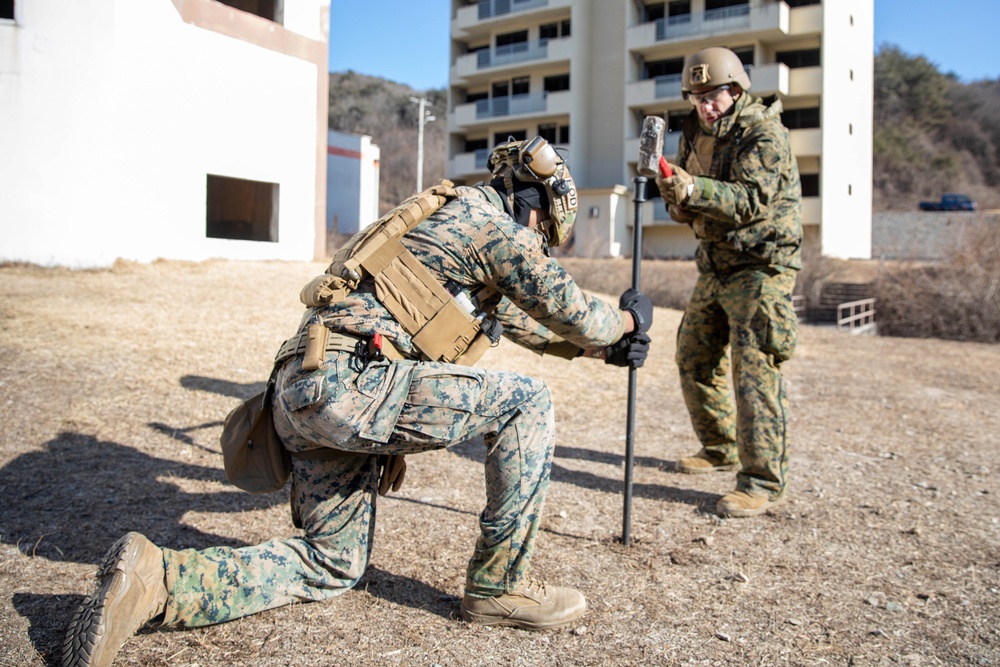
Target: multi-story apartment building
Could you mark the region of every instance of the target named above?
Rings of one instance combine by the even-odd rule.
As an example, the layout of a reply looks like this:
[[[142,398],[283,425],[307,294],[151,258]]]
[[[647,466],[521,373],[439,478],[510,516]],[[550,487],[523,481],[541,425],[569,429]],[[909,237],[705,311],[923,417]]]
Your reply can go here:
[[[573,252],[582,255],[604,256],[628,253],[634,216],[632,198],[640,128],[645,115],[661,115],[667,120],[666,155],[676,154],[681,120],[692,108],[681,96],[680,76],[684,57],[706,46],[725,46],[739,54],[751,78],[753,95],[779,95],[802,178],[804,227],[807,238],[818,241],[825,256],[869,258],[871,244],[873,0],[452,0],[449,106],[449,177],[463,184],[485,179],[489,147],[502,140],[540,135],[564,149],[582,198]],[[644,253],[660,257],[691,257],[697,244],[688,226],[672,222],[658,197],[643,207]]]

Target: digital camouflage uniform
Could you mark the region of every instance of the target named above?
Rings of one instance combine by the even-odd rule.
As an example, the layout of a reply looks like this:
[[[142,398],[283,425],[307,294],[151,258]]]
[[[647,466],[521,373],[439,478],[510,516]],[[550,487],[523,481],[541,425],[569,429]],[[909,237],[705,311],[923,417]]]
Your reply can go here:
[[[365,336],[382,333],[410,360],[364,360],[349,352],[332,352],[317,371],[303,371],[301,357],[289,359],[278,372],[273,412],[278,433],[292,453],[323,447],[373,454],[407,454],[439,449],[482,436],[487,448],[485,463],[486,505],[480,516],[481,533],[467,567],[466,593],[485,597],[515,590],[527,575],[549,479],[554,441],[554,416],[551,395],[545,383],[519,374],[418,360],[409,336],[375,298],[371,279],[366,279],[345,301],[306,311],[301,328],[318,317],[334,331]],[[358,582],[368,563],[374,532],[378,476],[376,456],[353,456],[326,460],[293,457],[291,502],[294,521],[305,535],[238,549],[222,547],[179,551],[164,549],[168,598],[163,626],[190,627],[219,623],[293,602],[325,599],[343,593]],[[403,237],[406,247],[443,282],[449,280],[466,287],[489,285],[498,292],[481,310],[495,306],[506,337],[541,353],[551,343],[565,340],[581,348],[600,348],[620,339],[626,323],[617,307],[584,294],[556,261],[550,258],[542,234],[512,221],[495,189],[484,187],[458,187],[459,196]]]
[[[672,215],[691,224],[699,242],[696,258],[699,276],[679,329],[676,356],[684,398],[697,436],[714,465],[741,463],[736,490],[777,499],[786,491],[788,464],[788,404],[780,367],[792,356],[797,340],[797,320],[790,301],[797,271],[801,266],[801,198],[798,168],[790,149],[788,130],[780,123],[781,103],[776,98],[766,101],[744,93],[735,101],[733,111],[705,129],[694,110],[686,120],[676,162],[694,176],[694,188],[680,211],[670,206]],[[726,378],[732,370],[735,403]]]

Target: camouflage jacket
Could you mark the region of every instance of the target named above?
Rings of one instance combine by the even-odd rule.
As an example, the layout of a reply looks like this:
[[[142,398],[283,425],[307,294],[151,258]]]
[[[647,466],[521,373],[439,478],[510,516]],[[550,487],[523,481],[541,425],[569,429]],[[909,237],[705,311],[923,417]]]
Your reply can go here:
[[[616,306],[583,292],[557,261],[549,256],[547,244],[541,233],[517,223],[506,212],[500,195],[491,187],[482,184],[474,187],[460,186],[456,197],[404,236],[402,242],[422,264],[453,291],[459,286],[472,293],[482,286],[492,287],[496,292],[477,305],[476,312],[493,313],[503,326],[504,336],[525,347],[543,354],[549,344],[565,340],[581,348],[600,348],[617,341],[624,334],[625,320]],[[368,277],[343,301],[305,310],[303,325],[318,315],[331,330],[366,336],[379,333],[391,340],[403,355],[418,358],[410,336],[376,298],[373,281]]]
[[[769,266],[788,269],[801,269],[800,251],[802,235],[800,179],[796,160],[791,152],[788,130],[780,123],[781,103],[775,96],[766,100],[744,93],[735,103],[732,113],[716,121],[713,127],[714,149],[710,166],[704,176],[695,176],[694,189],[682,208],[693,217],[693,228],[699,241],[696,260],[700,272],[726,276],[739,269],[755,266]],[[687,169],[688,161],[700,133],[706,133],[695,110],[685,120],[676,163]]]

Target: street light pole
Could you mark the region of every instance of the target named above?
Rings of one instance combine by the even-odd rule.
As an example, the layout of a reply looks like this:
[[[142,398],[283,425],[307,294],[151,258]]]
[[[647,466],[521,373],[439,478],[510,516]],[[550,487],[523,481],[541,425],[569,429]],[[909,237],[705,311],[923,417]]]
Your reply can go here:
[[[426,111],[427,100],[423,97],[409,97],[411,102],[418,104],[418,141],[417,164],[417,177],[416,192],[421,192],[423,189],[422,185],[423,181],[423,149],[424,127],[427,123],[436,120],[435,116],[431,115],[428,109]]]

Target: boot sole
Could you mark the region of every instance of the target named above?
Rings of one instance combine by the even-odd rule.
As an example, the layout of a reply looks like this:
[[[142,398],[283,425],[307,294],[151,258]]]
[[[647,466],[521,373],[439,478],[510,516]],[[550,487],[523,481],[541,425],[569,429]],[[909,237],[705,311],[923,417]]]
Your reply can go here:
[[[136,542],[137,533],[128,533],[111,547],[99,567],[97,577],[100,584],[94,594],[86,599],[73,617],[63,651],[63,663],[65,667],[90,667],[99,663],[97,649],[107,630],[108,610],[124,598],[128,592],[131,584],[126,574],[134,567],[140,550],[136,548],[130,549]],[[120,647],[114,647],[112,659]]]
[[[706,467],[688,467],[678,463],[675,464],[675,471],[687,474],[705,474],[717,472],[724,472],[738,470],[742,465],[738,463],[716,466]]]
[[[525,621],[491,615],[478,614],[470,611],[462,606],[461,615],[464,621],[486,626],[502,626],[515,627],[527,630],[535,631],[559,629],[572,624],[584,615],[586,607],[568,618],[558,621],[547,623],[533,623]]]

